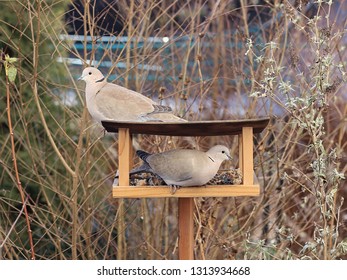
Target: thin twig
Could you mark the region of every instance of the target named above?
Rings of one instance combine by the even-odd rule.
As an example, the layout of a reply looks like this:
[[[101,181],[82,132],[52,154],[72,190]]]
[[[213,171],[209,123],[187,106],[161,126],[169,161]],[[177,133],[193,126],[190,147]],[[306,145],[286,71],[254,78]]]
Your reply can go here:
[[[35,260],[35,254],[33,241],[31,228],[29,219],[29,215],[27,209],[25,201],[25,193],[24,191],[20,180],[17,162],[15,147],[14,135],[12,123],[11,119],[10,100],[10,83],[8,79],[8,76],[6,74],[6,85],[7,107],[7,111],[8,123],[10,134],[11,144],[11,148],[12,156],[16,179],[17,187],[19,191],[24,209],[25,216],[27,225],[27,228],[30,246],[31,252],[31,259]]]
[[[23,212],[26,207],[27,201],[28,201],[28,197],[27,196],[18,215],[14,222],[12,224],[10,228],[3,241],[0,245],[0,261],[2,258],[2,250],[6,242],[14,228],[22,214],[23,214]]]

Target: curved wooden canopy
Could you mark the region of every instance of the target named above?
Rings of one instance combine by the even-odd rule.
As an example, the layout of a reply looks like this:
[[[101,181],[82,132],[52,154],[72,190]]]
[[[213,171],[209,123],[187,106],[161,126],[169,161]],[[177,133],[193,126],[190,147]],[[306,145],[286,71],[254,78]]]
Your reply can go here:
[[[185,122],[128,122],[124,121],[120,122],[106,121],[102,121],[102,124],[107,131],[117,133],[119,128],[129,128],[132,134],[168,135],[173,136],[208,136],[231,135],[237,135],[242,133],[242,127],[252,127],[254,133],[260,133],[268,125],[270,118],[266,117],[264,118],[252,119],[230,120],[197,121]]]

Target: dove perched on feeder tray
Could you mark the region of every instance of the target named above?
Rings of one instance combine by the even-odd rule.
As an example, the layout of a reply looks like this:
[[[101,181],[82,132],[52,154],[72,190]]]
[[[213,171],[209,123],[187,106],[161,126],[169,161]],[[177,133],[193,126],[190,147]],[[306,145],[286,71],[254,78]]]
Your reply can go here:
[[[204,185],[210,181],[217,173],[223,161],[231,159],[230,152],[228,148],[222,145],[217,145],[205,152],[196,150],[184,149],[178,149],[160,153],[152,154],[139,150],[135,153],[145,162],[141,166],[130,171],[130,174],[144,173],[148,172],[156,175],[163,179],[167,185],[177,187],[200,186]]]
[[[159,105],[149,98],[139,93],[115,84],[107,82],[103,74],[96,68],[92,67],[88,67],[83,70],[82,75],[79,79],[85,81],[86,85],[86,102],[87,108],[90,114],[95,121],[101,124],[101,121],[123,121],[136,122],[140,121],[179,122],[185,122],[187,121],[174,115],[171,108],[168,106]]]

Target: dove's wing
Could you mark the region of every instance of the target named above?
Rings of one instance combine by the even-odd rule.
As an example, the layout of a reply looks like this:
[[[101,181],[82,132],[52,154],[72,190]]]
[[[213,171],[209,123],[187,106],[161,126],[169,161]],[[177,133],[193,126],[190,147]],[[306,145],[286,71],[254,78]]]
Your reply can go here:
[[[154,101],[139,93],[111,83],[108,83],[98,91],[95,97],[95,103],[106,119],[112,120],[135,121],[152,121],[173,120],[171,121],[184,120],[172,115],[172,109],[168,106],[157,105]]]
[[[102,113],[106,119],[111,120],[138,121],[144,116],[154,111],[154,102],[150,99],[136,92],[132,91],[120,86],[113,84],[108,83],[97,92],[95,98],[95,104]]]

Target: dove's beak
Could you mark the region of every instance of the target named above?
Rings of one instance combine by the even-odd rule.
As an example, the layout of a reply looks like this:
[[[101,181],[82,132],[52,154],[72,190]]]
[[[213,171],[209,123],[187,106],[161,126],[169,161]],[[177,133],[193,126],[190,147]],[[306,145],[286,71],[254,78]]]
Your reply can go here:
[[[81,76],[77,79],[78,81],[83,80],[84,80],[84,76],[83,75]]]

